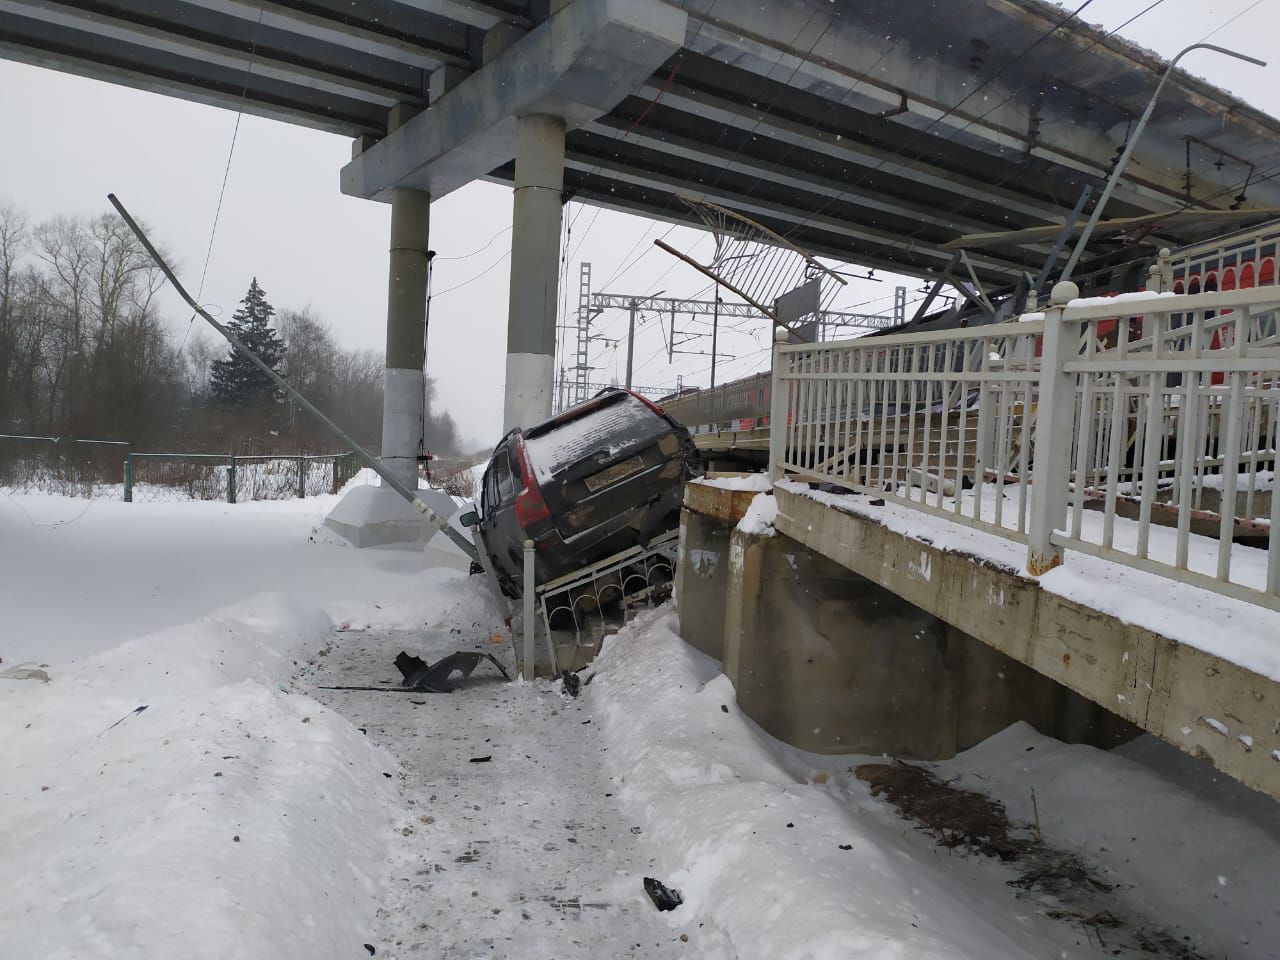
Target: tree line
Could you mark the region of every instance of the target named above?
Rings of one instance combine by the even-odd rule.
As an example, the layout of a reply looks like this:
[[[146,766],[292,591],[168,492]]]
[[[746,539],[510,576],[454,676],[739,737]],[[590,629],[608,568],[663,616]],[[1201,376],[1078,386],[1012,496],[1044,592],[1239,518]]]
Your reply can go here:
[[[334,450],[337,442],[247,360],[204,326],[204,320],[162,317],[157,297],[164,278],[122,219],[112,213],[93,217],[62,217],[34,224],[16,207],[0,203],[0,433],[131,441],[136,449],[251,454]],[[255,276],[230,325],[274,368],[367,448],[378,451],[381,433],[383,363],[377,351],[345,349],[311,308],[274,310]],[[432,410],[428,415],[427,446],[434,452],[456,452],[460,442],[449,414]]]

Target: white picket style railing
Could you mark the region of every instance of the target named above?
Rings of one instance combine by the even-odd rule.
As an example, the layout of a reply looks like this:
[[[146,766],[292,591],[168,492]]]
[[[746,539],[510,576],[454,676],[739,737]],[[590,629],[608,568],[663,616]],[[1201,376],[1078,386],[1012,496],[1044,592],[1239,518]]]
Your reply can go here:
[[[1001,324],[828,343],[775,346],[771,403],[770,466],[774,478],[789,475],[879,496],[1028,545],[1027,571],[1038,576],[1062,562],[1066,550],[1093,554],[1280,610],[1280,498],[1272,497],[1280,416],[1280,287],[1187,295],[1153,294],[1078,301],[1074,284],[1061,284],[1048,311]]]

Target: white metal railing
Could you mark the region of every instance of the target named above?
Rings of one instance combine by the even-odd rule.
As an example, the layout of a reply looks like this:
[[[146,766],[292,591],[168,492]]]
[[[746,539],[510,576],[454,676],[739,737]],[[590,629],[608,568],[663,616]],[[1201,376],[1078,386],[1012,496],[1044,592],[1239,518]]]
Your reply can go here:
[[[1036,346],[1045,326],[1041,318],[956,330],[866,338],[836,343],[776,347],[771,419],[771,464],[776,476],[784,472],[826,481],[855,490],[899,497],[921,510],[985,527],[1015,539],[1026,539],[1026,497],[1005,498],[1005,486],[1026,487],[1031,446],[1029,416],[1040,374]],[[969,497],[956,495],[968,488],[975,492]]]
[[[775,345],[769,457],[774,478],[789,474],[883,497],[1028,544],[1028,571],[1038,575],[1062,562],[1064,548],[1090,553],[1280,610],[1280,499],[1272,496],[1280,418],[1280,287],[1187,295],[1162,294],[1075,302],[1075,285],[1059,285],[1049,311],[998,325],[823,344]]]

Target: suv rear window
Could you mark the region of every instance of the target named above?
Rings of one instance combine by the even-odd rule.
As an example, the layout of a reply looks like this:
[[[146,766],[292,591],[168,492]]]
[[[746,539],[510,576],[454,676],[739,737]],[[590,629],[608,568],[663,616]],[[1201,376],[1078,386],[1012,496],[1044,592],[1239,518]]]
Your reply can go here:
[[[540,483],[546,481],[566,467],[602,450],[610,452],[611,448],[619,449],[628,441],[647,434],[659,434],[668,427],[645,404],[629,394],[619,392],[618,397],[573,419],[527,435],[525,441],[528,457]]]

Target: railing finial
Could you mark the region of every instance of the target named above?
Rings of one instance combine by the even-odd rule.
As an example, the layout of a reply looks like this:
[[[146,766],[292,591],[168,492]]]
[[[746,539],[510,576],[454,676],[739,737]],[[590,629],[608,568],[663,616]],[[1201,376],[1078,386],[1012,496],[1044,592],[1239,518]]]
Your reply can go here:
[[[1060,307],[1066,306],[1070,301],[1078,298],[1080,293],[1078,286],[1070,280],[1057,282],[1052,289],[1050,297],[1051,306]]]

